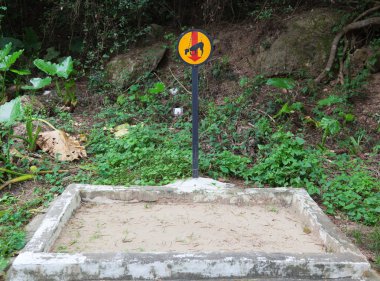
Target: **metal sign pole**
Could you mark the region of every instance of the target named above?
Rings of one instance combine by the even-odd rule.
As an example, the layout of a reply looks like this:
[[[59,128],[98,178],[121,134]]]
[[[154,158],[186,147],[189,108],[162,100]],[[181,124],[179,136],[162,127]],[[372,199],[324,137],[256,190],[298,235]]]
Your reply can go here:
[[[192,178],[198,178],[199,176],[199,135],[198,130],[199,124],[199,117],[198,113],[199,109],[198,90],[198,66],[192,66]]]
[[[199,117],[198,113],[199,109],[198,85],[199,75],[198,77],[199,66],[207,62],[213,51],[213,45],[211,37],[204,31],[196,29],[191,29],[181,34],[178,40],[177,47],[177,51],[180,59],[188,65],[192,66],[192,178],[198,178],[199,176]]]

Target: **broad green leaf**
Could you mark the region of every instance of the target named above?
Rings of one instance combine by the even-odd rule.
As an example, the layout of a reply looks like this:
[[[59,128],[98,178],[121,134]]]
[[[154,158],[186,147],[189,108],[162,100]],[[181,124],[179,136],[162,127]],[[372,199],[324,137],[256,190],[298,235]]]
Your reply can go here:
[[[57,70],[56,75],[59,77],[67,79],[73,70],[73,61],[71,57],[72,56],[69,56],[63,61],[59,64],[55,66],[57,66]]]
[[[9,69],[16,61],[21,55],[23,52],[23,50],[18,50],[20,51],[15,52],[10,55],[5,56],[0,62],[0,71],[8,71]]]
[[[285,103],[280,110],[274,117],[275,118],[277,118],[285,114],[287,114],[292,113],[292,109],[289,107],[288,103]]]
[[[0,122],[7,123],[13,123],[17,118],[22,116],[22,110],[20,98],[16,98],[0,106]]]
[[[22,41],[18,39],[11,37],[3,37],[1,38],[0,39],[0,47],[1,49],[5,47],[7,44],[11,43],[12,45],[11,50],[15,51],[24,48],[24,45]]]
[[[157,94],[161,93],[165,90],[165,86],[162,82],[158,82],[156,83],[155,83],[154,87],[149,89],[149,93],[153,94]]]
[[[299,137],[296,137],[296,141],[299,145],[303,145],[305,142],[305,140]]]
[[[139,84],[135,84],[131,86],[130,85],[129,92],[131,92],[132,93],[137,91],[138,89],[139,91],[140,85]]]
[[[4,48],[0,50],[0,61],[3,61],[6,56],[9,55],[10,51],[11,52],[12,47],[12,43],[7,43],[9,44],[6,44]]]
[[[352,114],[345,114],[344,117],[345,121],[348,122],[353,122],[355,120],[355,116]]]
[[[329,134],[333,135],[338,133],[340,130],[341,129],[339,121],[330,118],[324,117],[320,122],[320,127],[325,130],[329,132]]]
[[[45,61],[41,59],[37,59],[33,61],[34,65],[42,71],[49,75],[56,75],[57,73],[57,65],[47,61]]]
[[[297,111],[298,111],[302,110],[303,106],[303,103],[299,102],[296,102],[294,103],[290,106],[292,110]]]
[[[330,96],[324,99],[319,100],[317,104],[319,105],[317,106],[330,106],[334,104],[342,103],[344,100],[343,98],[338,96],[332,95],[330,95]]]
[[[30,70],[26,69],[21,70],[11,69],[10,70],[10,71],[19,75],[29,75],[31,74]]]
[[[22,89],[27,90],[37,90],[45,87],[51,84],[52,80],[51,77],[48,77],[44,78],[32,78],[30,81],[33,86],[23,86]]]
[[[342,208],[346,210],[351,210],[357,208],[357,206],[353,203],[352,203],[344,207]]]
[[[269,78],[266,83],[267,85],[277,87],[275,88],[285,89],[289,90],[294,88],[296,84],[294,80],[290,78]]]

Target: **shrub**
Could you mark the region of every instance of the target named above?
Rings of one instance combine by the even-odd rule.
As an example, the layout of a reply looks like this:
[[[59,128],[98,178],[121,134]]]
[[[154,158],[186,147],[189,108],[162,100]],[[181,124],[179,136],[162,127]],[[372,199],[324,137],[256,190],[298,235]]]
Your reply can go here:
[[[140,185],[161,185],[166,184],[178,178],[182,178],[190,175],[191,159],[191,151],[190,134],[186,134],[180,133],[174,134],[166,127],[138,125],[130,128],[128,135],[116,140],[113,135],[98,131],[93,134],[89,152],[95,154],[95,183],[105,184]]]
[[[256,182],[260,185],[266,184],[275,187],[282,186],[301,187],[305,187],[311,195],[320,193],[318,186],[320,179],[324,178],[324,172],[321,164],[322,154],[318,151],[305,148],[304,145],[305,142],[302,138],[294,136],[291,132],[285,132],[280,130],[272,135],[270,142],[266,145],[259,145],[259,158],[254,166],[247,173],[247,178],[252,181]]]
[[[324,182],[322,186],[322,196],[323,203],[327,208],[328,213],[333,214],[337,210],[343,211],[351,220],[360,221],[370,225],[378,223],[380,219],[380,187],[378,182],[365,168],[364,163],[358,159],[351,160],[346,156],[339,156],[330,166],[330,171],[341,171],[332,175],[329,180]]]

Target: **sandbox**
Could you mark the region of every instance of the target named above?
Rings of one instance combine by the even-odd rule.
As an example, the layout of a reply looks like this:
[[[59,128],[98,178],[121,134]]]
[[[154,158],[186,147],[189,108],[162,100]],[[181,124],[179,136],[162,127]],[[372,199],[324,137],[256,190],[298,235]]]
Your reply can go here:
[[[94,253],[111,252],[194,252],[203,251],[210,252],[214,251],[223,252],[242,252],[249,248],[254,251],[305,253],[321,253],[326,252],[320,239],[288,208],[277,206],[241,206],[221,204],[200,203],[165,203],[152,204],[140,203],[130,204],[116,202],[105,204],[83,203],[62,231],[52,250],[56,252],[90,252]]]
[[[328,219],[317,205],[304,190],[280,188],[270,189],[241,189],[218,186],[207,181],[199,181],[192,189],[188,186],[156,187],[120,187],[81,185],[71,185],[50,208],[40,226],[21,254],[15,260],[10,271],[9,280],[157,280],[248,279],[273,278],[278,280],[295,279],[333,279],[342,280],[360,279],[370,266],[363,256]]]

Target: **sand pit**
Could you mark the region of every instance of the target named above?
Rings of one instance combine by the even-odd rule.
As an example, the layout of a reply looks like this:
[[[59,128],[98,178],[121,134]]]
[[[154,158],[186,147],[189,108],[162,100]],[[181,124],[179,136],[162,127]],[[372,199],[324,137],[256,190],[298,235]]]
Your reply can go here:
[[[360,280],[370,268],[370,264],[360,252],[332,223],[304,189],[280,188],[257,188],[238,189],[210,179],[198,178],[163,187],[149,187],[97,186],[81,184],[70,185],[50,207],[32,238],[14,261],[9,272],[9,281],[72,280],[83,281],[94,280],[246,280],[352,280]]]
[[[139,252],[234,252],[255,251],[277,253],[324,253],[325,249],[315,233],[311,232],[308,226],[302,223],[293,210],[289,208],[274,206],[242,206],[207,203],[131,203],[115,201],[107,204],[83,203],[66,225],[52,248],[52,252],[84,252],[89,253],[122,252],[128,253]]]

